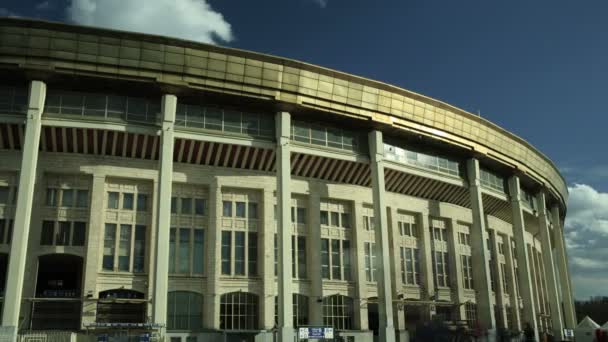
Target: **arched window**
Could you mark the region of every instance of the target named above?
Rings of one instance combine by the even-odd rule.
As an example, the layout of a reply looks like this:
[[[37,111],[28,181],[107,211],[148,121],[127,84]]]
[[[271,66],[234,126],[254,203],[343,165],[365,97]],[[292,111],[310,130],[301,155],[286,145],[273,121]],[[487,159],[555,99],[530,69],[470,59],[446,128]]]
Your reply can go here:
[[[348,330],[353,328],[353,318],[354,314],[353,303],[353,299],[349,297],[340,295],[334,295],[323,298],[323,313],[324,325],[331,326],[335,329],[340,330]]]
[[[222,295],[220,299],[220,329],[229,330],[253,330],[258,329],[258,320],[259,316],[258,309],[258,297],[257,295],[245,292],[230,292]]]
[[[185,330],[196,331],[202,329],[202,319],[203,297],[202,295],[194,292],[180,291],[168,292],[167,323],[167,330]]]

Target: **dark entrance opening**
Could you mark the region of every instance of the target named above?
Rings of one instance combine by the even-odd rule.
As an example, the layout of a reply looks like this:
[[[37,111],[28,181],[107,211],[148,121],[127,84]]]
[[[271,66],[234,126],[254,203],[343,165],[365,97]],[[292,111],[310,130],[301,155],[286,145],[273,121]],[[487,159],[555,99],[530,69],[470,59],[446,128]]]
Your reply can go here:
[[[97,306],[97,317],[96,321],[99,323],[142,323],[146,322],[146,313],[147,305],[143,293],[137,291],[125,289],[113,289],[111,290],[103,291],[99,293],[99,300]]]
[[[374,335],[378,337],[379,331],[379,310],[377,300],[377,298],[368,298],[369,301],[367,305],[368,311],[368,325],[370,330],[372,330]]]
[[[35,298],[32,303],[31,329],[36,330],[80,330],[81,302],[80,298],[81,290],[83,261],[81,257],[67,254],[52,254],[39,257],[38,269]]]

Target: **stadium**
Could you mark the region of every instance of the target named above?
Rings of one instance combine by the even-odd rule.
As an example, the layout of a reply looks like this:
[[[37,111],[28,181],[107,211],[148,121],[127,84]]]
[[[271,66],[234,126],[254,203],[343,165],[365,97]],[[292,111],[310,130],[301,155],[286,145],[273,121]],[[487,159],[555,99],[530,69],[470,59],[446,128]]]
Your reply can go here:
[[[503,334],[518,335],[528,324],[538,337],[544,332],[563,339],[564,329],[574,329],[575,319],[563,232],[568,192],[564,180],[551,160],[523,139],[478,116],[431,98],[387,84],[289,59],[158,36],[14,18],[0,18],[0,300],[2,304],[2,338],[12,342],[21,336],[90,337],[92,341],[168,340],[172,342],[215,341],[293,341],[299,327],[332,327],[337,341],[365,341],[419,341],[421,328],[438,321],[494,340]]]

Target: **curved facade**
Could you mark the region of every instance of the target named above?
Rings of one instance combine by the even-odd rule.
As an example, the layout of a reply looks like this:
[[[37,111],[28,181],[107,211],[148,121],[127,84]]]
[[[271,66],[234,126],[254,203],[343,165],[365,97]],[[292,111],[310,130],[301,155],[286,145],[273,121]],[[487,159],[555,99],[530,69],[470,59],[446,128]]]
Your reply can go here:
[[[434,316],[489,331],[520,330],[528,322],[537,330],[560,334],[575,323],[562,229],[567,192],[564,180],[550,160],[524,140],[479,117],[433,99],[386,84],[287,59],[162,37],[18,19],[0,19],[0,218],[0,276],[4,271],[2,332],[52,329],[106,333],[113,323],[131,331],[202,340],[224,333],[235,339],[270,339],[275,332],[285,340],[292,338],[294,326],[328,326],[357,341],[406,339],[415,336],[415,327]]]

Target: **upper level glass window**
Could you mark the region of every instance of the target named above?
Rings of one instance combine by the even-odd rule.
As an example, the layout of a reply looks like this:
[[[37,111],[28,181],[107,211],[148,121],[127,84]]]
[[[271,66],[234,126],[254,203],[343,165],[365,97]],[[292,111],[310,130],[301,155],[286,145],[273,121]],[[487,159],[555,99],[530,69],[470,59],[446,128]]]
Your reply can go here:
[[[27,87],[0,86],[0,114],[7,113],[15,113],[24,114],[27,112],[28,98],[28,91]]]
[[[291,139],[300,142],[316,145],[335,148],[349,151],[357,153],[360,152],[365,152],[366,142],[363,135],[357,132],[334,127],[319,123],[310,123],[301,121],[293,120],[292,125]]]
[[[532,210],[537,210],[536,202],[534,196],[529,192],[523,189],[521,189],[521,195],[523,204]]]
[[[480,167],[480,182],[482,186],[486,187],[499,192],[505,193],[505,186],[503,178],[487,170]]]
[[[134,122],[155,124],[160,116],[160,96],[156,99],[137,98],[104,94],[77,92],[57,90],[50,90],[47,92],[44,111],[47,114],[75,115],[100,118],[103,119],[116,119]]]
[[[384,151],[386,159],[408,164],[419,167],[439,172],[448,175],[460,177],[461,175],[459,164],[457,161],[451,160],[441,156],[409,150],[389,144],[384,143]]]
[[[215,107],[208,107],[178,103],[176,111],[176,126],[214,130],[243,135],[271,140],[274,139],[274,119],[272,115],[247,112],[244,112],[232,109],[226,109]]]

